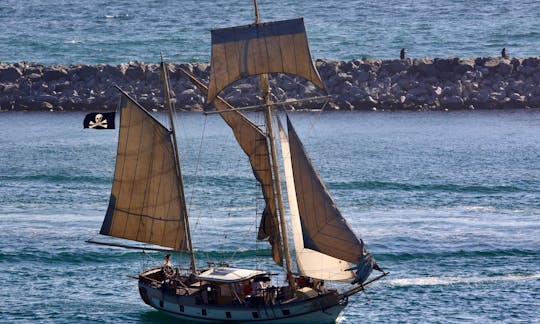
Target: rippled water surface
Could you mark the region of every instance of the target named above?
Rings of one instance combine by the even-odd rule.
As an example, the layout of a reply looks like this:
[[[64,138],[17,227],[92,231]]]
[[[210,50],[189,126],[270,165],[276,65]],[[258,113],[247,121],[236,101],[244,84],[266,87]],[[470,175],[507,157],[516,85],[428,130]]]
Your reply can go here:
[[[46,64],[98,63],[118,64],[132,61],[157,62],[162,51],[168,60],[176,62],[208,61],[210,50],[210,29],[253,23],[254,17],[251,0],[185,1],[160,0],[151,2],[139,0],[126,1],[82,0],[67,1],[17,0],[3,0],[0,4],[0,24],[3,28],[0,37],[0,62],[27,61]],[[540,45],[540,2],[531,0],[506,0],[487,2],[479,0],[454,0],[358,1],[354,0],[326,1],[259,0],[260,14],[263,21],[300,17],[304,17],[314,58],[346,60],[356,58],[397,58],[402,47],[407,48],[410,57],[464,57],[497,56],[505,46],[509,55],[517,57],[537,56]]]
[[[535,322],[539,318],[540,266],[540,114],[535,110],[495,112],[401,112],[291,114],[313,160],[346,218],[390,276],[375,284],[364,294],[354,295],[341,321],[345,323],[372,322],[442,322],[446,323]],[[126,275],[138,273],[143,265],[160,264],[163,255],[85,244],[86,239],[101,239],[98,234],[108,202],[116,149],[116,131],[81,130],[84,113],[2,113],[0,118],[0,275],[2,298],[0,305],[0,322],[32,321],[62,323],[85,322],[169,322],[171,318],[148,307],[139,298],[135,281]],[[255,243],[256,186],[247,162],[236,144],[233,136],[218,116],[184,113],[177,116],[197,259],[202,266],[207,260],[228,261],[239,267],[256,264],[279,272],[268,260],[269,251],[265,243]]]

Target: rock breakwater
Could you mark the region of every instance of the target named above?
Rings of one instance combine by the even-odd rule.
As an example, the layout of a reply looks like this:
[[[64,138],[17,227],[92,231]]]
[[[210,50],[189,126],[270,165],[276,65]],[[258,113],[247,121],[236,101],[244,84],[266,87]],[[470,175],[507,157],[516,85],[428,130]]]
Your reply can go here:
[[[447,110],[470,109],[533,108],[540,108],[540,57],[506,59],[493,57],[467,59],[453,58],[442,59],[420,58],[397,60],[362,60],[340,61],[317,60],[316,65],[331,97],[328,105],[329,109],[354,110]],[[118,65],[63,65],[47,66],[23,62],[11,64],[0,63],[0,111],[23,110],[35,111],[52,110],[114,110],[117,104],[119,95],[114,85],[121,87],[148,109],[163,109],[162,83],[158,64],[149,64],[134,62]],[[193,110],[210,109],[205,103],[204,94],[179,72],[179,67],[190,71],[207,84],[209,77],[209,63],[204,63],[169,64],[171,86],[177,109]],[[300,78],[280,74],[271,79],[274,101],[281,101],[324,95],[322,91]],[[220,95],[236,106],[252,105],[258,103],[258,81],[252,77],[247,83],[234,84]],[[308,103],[301,108],[318,108],[321,106]]]

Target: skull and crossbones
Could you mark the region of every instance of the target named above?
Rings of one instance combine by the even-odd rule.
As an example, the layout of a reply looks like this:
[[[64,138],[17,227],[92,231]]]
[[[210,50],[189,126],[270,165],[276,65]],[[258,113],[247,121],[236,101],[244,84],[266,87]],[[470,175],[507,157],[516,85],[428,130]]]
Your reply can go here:
[[[97,127],[108,128],[107,119],[103,119],[103,115],[101,114],[96,114],[95,118],[95,122],[91,121],[89,123],[89,128],[95,128]]]

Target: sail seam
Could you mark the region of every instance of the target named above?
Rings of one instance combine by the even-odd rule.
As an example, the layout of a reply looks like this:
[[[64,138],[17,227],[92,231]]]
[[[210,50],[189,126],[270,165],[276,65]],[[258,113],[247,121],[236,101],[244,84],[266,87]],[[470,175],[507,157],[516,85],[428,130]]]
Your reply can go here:
[[[115,210],[122,213],[126,213],[124,214],[129,215],[140,217],[148,218],[154,220],[158,220],[164,222],[178,222],[178,220],[176,219],[163,219],[161,218],[148,215],[147,214],[130,212],[126,210],[116,208]]]

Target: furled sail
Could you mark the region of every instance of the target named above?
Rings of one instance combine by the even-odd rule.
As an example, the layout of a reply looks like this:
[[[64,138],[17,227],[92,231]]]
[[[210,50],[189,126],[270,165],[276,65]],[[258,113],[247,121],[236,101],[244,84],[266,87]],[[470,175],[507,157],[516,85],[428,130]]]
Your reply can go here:
[[[270,155],[268,147],[268,140],[263,131],[248,118],[220,97],[218,95],[214,101],[214,107],[219,111],[224,112],[220,114],[224,120],[232,129],[236,139],[242,149],[248,157],[255,177],[259,182],[261,186],[266,205],[261,220],[258,236],[258,240],[268,239],[272,247],[272,255],[275,262],[280,265],[283,265],[282,245],[277,216],[270,161]],[[203,84],[193,75],[187,71],[179,69],[186,76],[204,93],[208,93],[208,88]]]
[[[289,143],[281,122],[278,121],[284,167],[291,220],[292,230],[297,264],[299,274],[322,280],[344,280],[354,278],[353,272],[349,270],[350,264],[347,262],[304,247],[301,223],[299,215],[298,204],[296,200],[296,194],[291,161]]]
[[[235,27],[212,30],[211,72],[207,103],[212,102],[220,91],[232,83],[247,76],[268,73],[288,73],[298,75],[305,78],[321,89],[325,87],[311,59],[305,28],[302,18],[288,20],[268,22]]]
[[[305,247],[342,260],[355,264],[359,263],[359,260],[364,259],[374,265],[374,261],[370,256],[366,258],[366,253],[363,242],[357,238],[341,214],[327,189],[310,160],[288,117],[287,119],[292,167],[296,192],[296,196],[302,229],[303,241]]]
[[[186,230],[180,192],[171,132],[126,94],[122,93],[120,108],[120,124],[117,157],[113,185],[108,209],[101,229],[100,234],[158,245],[188,252],[186,241]]]

